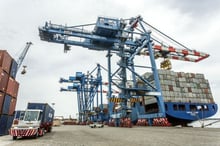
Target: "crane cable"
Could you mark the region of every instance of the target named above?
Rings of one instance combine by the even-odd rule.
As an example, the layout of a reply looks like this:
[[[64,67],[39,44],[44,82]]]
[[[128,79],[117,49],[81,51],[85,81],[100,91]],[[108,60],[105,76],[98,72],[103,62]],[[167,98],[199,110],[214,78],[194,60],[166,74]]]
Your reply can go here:
[[[172,38],[161,31],[154,27],[148,23],[142,20],[143,22],[144,23],[153,29],[157,32],[164,36],[170,40],[181,46],[186,49],[191,51],[193,51],[181,43]]]

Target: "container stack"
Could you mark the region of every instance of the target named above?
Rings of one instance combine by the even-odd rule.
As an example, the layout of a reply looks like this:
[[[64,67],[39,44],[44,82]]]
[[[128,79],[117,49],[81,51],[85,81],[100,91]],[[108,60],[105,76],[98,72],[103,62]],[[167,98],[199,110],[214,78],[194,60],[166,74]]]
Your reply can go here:
[[[0,136],[8,134],[8,130],[11,126],[14,118],[14,113],[16,105],[17,100],[17,96],[18,92],[19,84],[15,79],[17,71],[17,64],[15,60],[10,56],[6,50],[0,50]]]
[[[214,103],[213,97],[211,91],[209,83],[207,79],[205,79],[204,75],[199,73],[192,73],[176,72],[168,70],[158,70],[159,77],[163,96],[165,102],[180,102],[201,103]],[[145,78],[152,79],[153,82],[153,75],[150,73],[146,73],[144,76]]]

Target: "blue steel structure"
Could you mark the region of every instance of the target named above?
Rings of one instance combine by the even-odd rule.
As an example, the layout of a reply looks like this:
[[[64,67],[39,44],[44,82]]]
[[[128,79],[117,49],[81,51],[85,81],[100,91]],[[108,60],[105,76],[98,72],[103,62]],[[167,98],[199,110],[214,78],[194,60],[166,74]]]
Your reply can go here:
[[[60,92],[61,91],[67,91],[76,92],[77,94],[78,108],[79,116],[79,120],[80,122],[91,121],[104,121],[103,112],[103,95],[101,91],[102,91],[102,83],[101,68],[100,64],[97,64],[97,67],[90,72],[91,73],[84,74],[81,72],[76,72],[76,76],[71,76],[67,79],[62,78],[60,79],[60,83],[70,83],[73,85],[66,87],[68,88],[61,88]],[[97,69],[96,76],[92,75]]]
[[[144,21],[140,15],[129,19],[122,19],[103,17],[98,17],[96,23],[83,25],[71,26],[59,25],[46,22],[46,23],[43,27],[39,27],[39,33],[41,40],[56,43],[64,44],[64,52],[69,51],[71,45],[79,46],[98,51],[107,51],[108,73],[108,100],[109,98],[108,109],[110,118],[116,119],[117,123],[122,118],[131,118],[133,121],[139,119],[147,119],[149,124],[151,125],[154,118],[166,117],[165,108],[159,80],[155,57],[169,58],[190,61],[194,61],[184,57],[190,54],[186,51],[189,51],[192,56],[194,52],[165,34],[155,28]],[[158,107],[158,111],[154,113],[145,113],[141,107],[141,103],[137,102],[132,106],[129,105],[130,100],[134,98],[138,99],[143,96],[152,96],[156,98]],[[114,98],[112,94],[112,84],[114,84],[120,91],[118,98],[124,99],[117,106],[112,102],[111,98]],[[154,80],[153,84],[150,80],[144,78],[137,72],[138,68],[149,70],[151,70]],[[144,54],[149,55],[149,65],[138,65],[135,59],[138,56]],[[113,54],[118,56],[119,60],[117,63],[117,69],[113,71],[112,68],[112,60],[111,58]],[[175,51],[162,48],[165,47],[169,48],[168,43],[171,43],[179,47],[184,48],[179,51]],[[94,25],[94,29],[91,31],[86,30],[85,27],[89,26]],[[154,42],[162,46],[161,48],[154,48]],[[199,61],[209,56],[207,55],[195,61]],[[138,81],[142,82],[145,86],[139,86]],[[131,75],[132,79],[128,79]],[[150,31],[152,28],[154,32]]]
[[[32,42],[27,42],[25,47],[18,59],[17,62],[18,66],[17,64],[17,70],[19,70],[19,68],[20,68],[27,53],[29,49],[32,44]]]

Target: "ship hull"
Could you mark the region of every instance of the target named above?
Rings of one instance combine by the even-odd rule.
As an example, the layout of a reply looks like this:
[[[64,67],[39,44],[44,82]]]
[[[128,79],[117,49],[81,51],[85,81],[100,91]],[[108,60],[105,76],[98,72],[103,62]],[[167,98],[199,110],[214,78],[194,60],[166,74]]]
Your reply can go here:
[[[217,104],[213,103],[192,103],[184,102],[186,103],[180,102],[164,102],[166,114],[166,117],[169,123],[173,126],[179,125],[186,126],[190,123],[194,121],[195,121],[211,117],[211,116],[215,115],[218,110],[218,108]],[[138,120],[138,115],[136,114],[139,113],[143,117],[145,115],[157,113],[159,110],[156,102],[148,105],[140,106],[139,108],[134,108],[132,110],[131,118],[133,123],[135,124]],[[138,109],[138,111],[137,113],[137,109]]]
[[[169,102],[165,102],[166,116],[167,117],[169,122],[173,125],[186,125],[191,122],[207,118],[212,116],[215,115],[218,109],[218,108],[217,104],[213,103],[187,103]]]

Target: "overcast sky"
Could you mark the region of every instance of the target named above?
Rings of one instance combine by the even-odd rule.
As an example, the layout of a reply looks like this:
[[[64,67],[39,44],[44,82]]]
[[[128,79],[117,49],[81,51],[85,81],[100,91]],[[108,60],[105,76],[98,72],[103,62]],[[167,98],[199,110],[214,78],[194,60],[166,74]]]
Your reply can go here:
[[[76,93],[62,92],[58,92],[62,85],[58,83],[60,77],[68,78],[69,75],[75,75],[75,72],[80,71],[86,73],[88,69],[91,71],[99,61],[105,67],[107,60],[104,52],[98,52],[89,50],[85,48],[73,46],[71,51],[66,54],[63,53],[63,45],[41,41],[38,35],[38,27],[44,25],[46,20],[58,24],[66,24],[71,26],[80,24],[95,23],[98,16],[107,16],[121,18],[128,18],[136,16],[140,14],[144,20],[189,47],[196,50],[205,52],[210,54],[210,58],[198,63],[189,63],[178,61],[172,61],[174,71],[179,71],[199,73],[203,73],[210,83],[214,99],[219,106],[220,102],[220,79],[219,75],[220,59],[219,55],[220,53],[220,0],[167,0],[111,0],[18,0],[0,0],[0,8],[1,12],[0,17],[0,49],[5,49],[17,60],[27,41],[31,41],[33,43],[22,65],[27,65],[27,75],[18,74],[17,79],[20,83],[20,87],[16,109],[25,109],[28,102],[40,102],[55,103],[56,116],[69,116],[76,117],[77,102],[76,99]],[[220,117],[219,111],[216,117]]]

